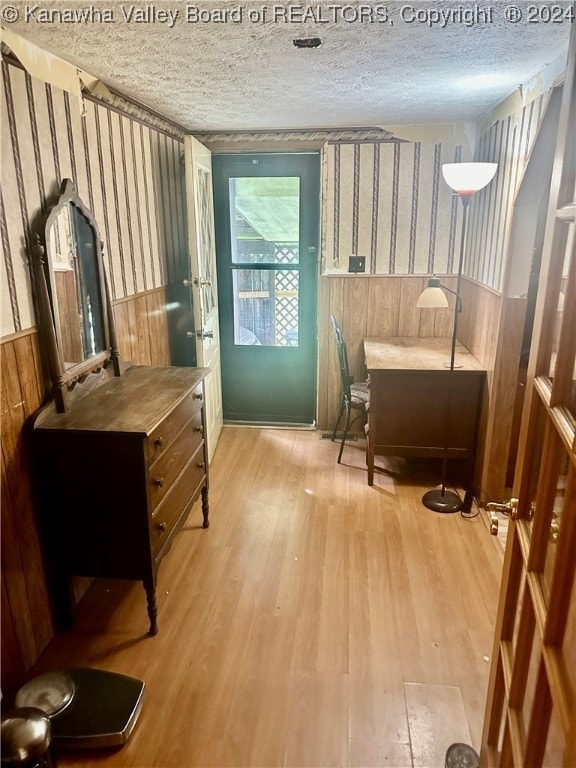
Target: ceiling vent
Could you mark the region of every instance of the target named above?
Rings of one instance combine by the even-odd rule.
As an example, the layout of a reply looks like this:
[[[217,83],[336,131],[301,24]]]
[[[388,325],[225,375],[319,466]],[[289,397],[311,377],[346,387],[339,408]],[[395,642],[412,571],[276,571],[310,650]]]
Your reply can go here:
[[[293,40],[293,44],[298,48],[315,48],[319,47],[322,43],[321,39],[317,37],[313,37],[309,38],[299,38]]]

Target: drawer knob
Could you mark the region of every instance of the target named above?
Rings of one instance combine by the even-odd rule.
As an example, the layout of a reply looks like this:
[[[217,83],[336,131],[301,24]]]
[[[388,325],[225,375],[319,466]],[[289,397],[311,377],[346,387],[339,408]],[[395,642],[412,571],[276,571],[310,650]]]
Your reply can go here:
[[[162,436],[159,436],[161,437],[156,438],[154,442],[155,446],[160,447],[162,446],[164,441]]]
[[[158,487],[163,487],[164,483],[165,482],[163,477],[158,477],[160,478],[156,478],[153,480],[153,484]]]
[[[165,522],[160,522],[159,524],[158,522],[158,527],[161,532],[163,532],[165,531],[167,527],[167,523]]]
[[[203,427],[202,425],[198,425],[194,427],[194,431],[196,432],[203,433]]]
[[[196,400],[202,400],[203,398],[203,397],[202,393],[193,393],[193,399]]]
[[[201,461],[202,462],[198,462],[197,467],[203,469],[205,466],[205,462]]]

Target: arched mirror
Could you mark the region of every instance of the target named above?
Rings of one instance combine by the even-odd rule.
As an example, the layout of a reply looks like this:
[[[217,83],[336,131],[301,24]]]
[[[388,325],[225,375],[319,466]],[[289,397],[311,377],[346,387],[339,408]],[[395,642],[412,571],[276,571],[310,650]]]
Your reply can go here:
[[[33,252],[34,269],[41,325],[46,343],[50,372],[57,409],[61,411],[66,410],[66,393],[71,384],[92,371],[102,369],[112,360],[115,375],[119,375],[118,349],[116,343],[112,314],[97,227],[92,214],[82,203],[71,180],[65,179],[60,196],[47,216],[43,237],[37,236]]]

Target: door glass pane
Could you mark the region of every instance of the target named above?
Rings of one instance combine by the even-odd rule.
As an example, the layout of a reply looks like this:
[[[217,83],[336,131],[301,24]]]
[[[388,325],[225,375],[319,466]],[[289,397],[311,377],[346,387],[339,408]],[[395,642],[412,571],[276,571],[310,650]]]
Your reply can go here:
[[[562,324],[565,310],[570,302],[569,279],[570,271],[574,250],[575,230],[576,228],[574,224],[566,225],[566,246],[559,291],[558,299],[552,319],[554,326],[552,341],[552,351],[549,368],[549,374],[552,379],[554,377],[559,349]],[[574,364],[574,349],[570,350],[561,350],[562,354],[571,354],[572,358],[572,364]]]
[[[568,456],[562,449],[557,469],[558,473],[550,518],[546,557],[542,577],[542,583],[545,596],[548,603],[551,594],[552,582],[558,544],[562,535],[562,522],[565,514],[569,514],[569,510],[565,510],[565,498],[569,498],[570,494],[566,494],[570,467]],[[573,472],[571,481],[574,482]]]
[[[526,673],[526,686],[523,704],[520,713],[520,726],[524,735],[527,731],[536,695],[536,686],[538,675],[539,667],[542,662],[541,653],[542,648],[539,633],[537,632],[530,638],[523,638],[522,643],[531,644],[531,650],[530,659]]]
[[[244,346],[254,345],[273,346],[298,346],[299,271],[293,270],[277,270],[237,269],[233,272],[233,296],[234,344]]]
[[[497,668],[495,684],[495,693],[493,702],[494,706],[492,714],[492,719],[491,728],[488,734],[487,742],[499,759],[502,751],[503,743],[505,734],[507,717],[507,707],[504,706],[505,700],[505,683],[501,656],[499,656],[497,662]],[[498,759],[494,762],[500,764]]]
[[[300,177],[244,177],[229,179],[231,248],[232,263],[270,263],[297,264],[299,260],[300,216]]]
[[[198,212],[199,266],[199,274],[202,299],[201,303],[202,321],[203,325],[208,315],[216,308],[216,278],[212,271],[215,264],[214,251],[215,247],[214,240],[214,221],[211,172],[201,166],[197,172]]]
[[[527,517],[531,533],[533,527],[536,509],[536,502],[537,492],[539,487],[540,473],[546,426],[546,414],[544,406],[539,398],[536,396],[533,406],[537,411],[534,421],[534,437],[532,441],[532,449],[530,455],[529,482],[528,489],[529,507]]]
[[[515,654],[517,649],[519,628],[521,613],[521,607],[524,601],[524,595],[526,587],[526,571],[524,567],[522,567],[522,573],[520,583],[519,593],[514,621],[513,636],[513,650]]]

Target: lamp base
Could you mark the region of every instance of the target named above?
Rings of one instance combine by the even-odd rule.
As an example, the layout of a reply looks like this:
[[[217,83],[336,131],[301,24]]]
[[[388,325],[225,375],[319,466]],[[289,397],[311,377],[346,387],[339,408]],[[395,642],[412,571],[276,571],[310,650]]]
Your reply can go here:
[[[426,493],[422,498],[422,502],[424,506],[433,511],[441,513],[455,513],[462,509],[463,503],[458,495],[449,491],[438,489],[434,489]]]

